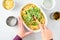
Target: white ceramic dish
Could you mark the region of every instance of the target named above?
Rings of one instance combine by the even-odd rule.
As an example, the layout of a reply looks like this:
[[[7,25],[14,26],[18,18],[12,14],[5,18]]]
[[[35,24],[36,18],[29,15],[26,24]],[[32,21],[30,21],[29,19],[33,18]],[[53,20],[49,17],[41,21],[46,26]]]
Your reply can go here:
[[[13,10],[15,6],[15,1],[13,0],[14,2],[14,6],[10,9],[8,10]],[[3,4],[4,0],[3,0],[2,5],[5,10],[6,10],[8,9],[4,8]]]
[[[51,10],[55,7],[56,1],[55,0],[47,0],[45,1],[45,0],[43,0],[42,4],[41,4],[44,9]],[[48,8],[49,5],[52,7]],[[48,2],[44,5],[45,2]],[[50,4],[47,3],[50,3]],[[47,4],[48,4],[48,5]],[[46,6],[47,5],[47,6]]]
[[[45,14],[41,8],[42,7],[40,7],[36,4],[35,3],[31,3],[31,4],[34,4],[40,8],[41,10],[41,11],[43,14],[46,20],[45,23],[46,26],[47,24],[47,18]],[[34,30],[32,30],[28,27],[27,26],[24,22],[24,20],[23,23],[28,30],[31,31],[35,32],[33,33],[40,32],[40,29],[38,30],[33,31]],[[21,7],[20,12],[21,12],[22,8],[28,4],[30,4],[30,3],[25,3],[27,4],[25,4]],[[22,20],[23,20],[22,17],[21,18],[21,13],[19,15]]]

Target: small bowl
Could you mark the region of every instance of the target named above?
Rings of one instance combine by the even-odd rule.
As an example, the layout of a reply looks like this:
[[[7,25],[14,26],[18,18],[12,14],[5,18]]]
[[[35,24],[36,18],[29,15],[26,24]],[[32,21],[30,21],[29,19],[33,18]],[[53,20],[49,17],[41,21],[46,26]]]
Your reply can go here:
[[[13,16],[9,16],[6,21],[6,23],[7,25],[12,27],[17,25],[18,20],[17,19],[17,18]]]
[[[43,0],[42,4],[41,4],[44,9],[51,10],[55,7],[56,1],[54,0],[47,0],[53,4],[50,5],[51,7],[49,8],[46,7],[49,6],[49,5],[45,4],[46,5],[48,6],[46,6],[44,6],[44,2],[44,0]]]
[[[34,31],[35,30],[32,30],[28,27],[27,26],[24,22],[24,21],[23,22],[24,26],[30,31],[32,31],[35,33],[40,32],[40,29]],[[47,18],[45,14],[41,8],[42,7],[40,7],[34,3],[30,3],[33,4],[34,4],[40,8],[42,13],[43,13],[44,16],[46,20],[45,23],[46,26],[47,24]],[[30,4],[28,3],[24,4],[21,8],[20,11],[20,13],[22,9],[23,9],[25,5]],[[23,20],[22,18],[21,16],[21,12],[19,15],[22,20]]]
[[[57,21],[58,20],[60,20],[60,12],[56,11],[56,12],[51,13],[50,18]]]
[[[2,5],[4,9],[7,10],[13,10],[15,6],[15,1],[13,0],[14,2],[14,6],[10,9],[8,9],[4,8],[4,4],[3,6],[5,0],[3,0]]]

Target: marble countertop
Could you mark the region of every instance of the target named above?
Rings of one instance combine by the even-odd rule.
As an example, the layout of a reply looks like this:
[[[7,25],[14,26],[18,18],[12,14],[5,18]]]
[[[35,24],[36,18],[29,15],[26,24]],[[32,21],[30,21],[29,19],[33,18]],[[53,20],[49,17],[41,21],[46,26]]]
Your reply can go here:
[[[14,16],[18,18],[19,12],[22,5],[24,5],[24,3],[28,2],[27,0],[22,1],[22,0],[15,0],[15,3],[16,5],[14,9],[10,11],[5,10],[2,6],[2,0],[0,0],[0,40],[13,40],[13,39],[16,36],[18,28],[17,26],[16,27],[10,27],[6,24],[6,19],[7,19],[7,17],[9,17],[9,16]],[[53,38],[54,38],[54,40],[60,40],[60,21],[55,21],[55,20],[53,20],[50,18],[50,15],[52,12],[55,12],[55,11],[60,11],[60,0],[56,0],[56,6],[54,7],[54,9],[51,10],[46,10],[43,7],[41,7],[45,13],[46,15],[48,20],[48,24],[47,25],[48,28],[50,29],[52,32],[53,33]],[[24,40],[41,40],[41,33],[40,32],[39,33],[32,34],[28,36],[26,38],[24,38]],[[39,0],[37,1],[37,0],[32,1],[33,2],[39,5],[39,6],[41,6],[41,0]],[[31,0],[30,1],[31,1]]]

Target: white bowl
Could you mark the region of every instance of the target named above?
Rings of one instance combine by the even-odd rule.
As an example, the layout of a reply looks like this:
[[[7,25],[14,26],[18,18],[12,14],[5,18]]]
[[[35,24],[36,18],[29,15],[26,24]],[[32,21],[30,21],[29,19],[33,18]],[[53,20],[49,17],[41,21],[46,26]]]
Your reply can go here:
[[[44,9],[51,10],[55,7],[56,1],[55,0],[47,0],[50,2],[51,1],[52,5],[50,8],[48,8],[45,6],[44,5],[44,0],[43,0],[42,4],[41,4]],[[50,5],[47,5],[48,3],[46,5],[48,6]]]
[[[41,9],[41,11],[43,14],[46,20],[45,23],[46,26],[47,24],[47,18],[45,14],[41,8],[42,7],[40,7],[34,3],[32,3],[30,4],[34,4]],[[24,21],[23,22],[24,26],[30,31],[32,31],[35,33],[40,32],[40,29],[38,30],[33,31],[33,30],[32,30],[28,27],[27,26],[24,22]],[[23,20],[22,18],[21,16],[21,12],[22,8],[28,4],[29,4],[31,3],[27,3],[23,5],[20,10],[20,14],[19,15],[22,20]]]
[[[9,10],[13,10],[15,6],[15,1],[13,0],[14,2],[14,6],[10,9]],[[2,5],[5,10],[8,10],[6,9],[4,8],[3,4],[4,0],[3,0]]]

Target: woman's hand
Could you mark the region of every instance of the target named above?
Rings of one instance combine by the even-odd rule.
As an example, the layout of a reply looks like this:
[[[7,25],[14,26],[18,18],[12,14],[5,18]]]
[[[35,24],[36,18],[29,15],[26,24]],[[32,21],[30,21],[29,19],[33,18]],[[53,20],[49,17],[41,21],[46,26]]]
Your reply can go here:
[[[46,26],[39,24],[41,31],[42,40],[53,40],[52,37],[53,39],[52,33]]]
[[[32,33],[33,32],[27,32],[24,27],[21,19],[19,17],[18,22],[19,31],[18,29],[19,32],[18,35],[22,38],[23,38],[28,35]]]

